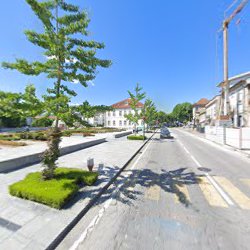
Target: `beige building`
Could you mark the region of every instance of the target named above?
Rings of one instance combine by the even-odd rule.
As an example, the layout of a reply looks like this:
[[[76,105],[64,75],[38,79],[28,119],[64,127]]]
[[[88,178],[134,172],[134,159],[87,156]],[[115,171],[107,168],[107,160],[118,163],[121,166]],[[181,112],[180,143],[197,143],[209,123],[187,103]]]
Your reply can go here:
[[[195,127],[204,127],[206,119],[206,106],[209,101],[205,98],[203,98],[194,104],[193,105],[193,123]]]
[[[214,126],[216,124],[216,120],[217,120],[219,115],[220,101],[221,99],[220,95],[217,95],[208,102],[205,107],[206,111],[206,124],[209,125]]]

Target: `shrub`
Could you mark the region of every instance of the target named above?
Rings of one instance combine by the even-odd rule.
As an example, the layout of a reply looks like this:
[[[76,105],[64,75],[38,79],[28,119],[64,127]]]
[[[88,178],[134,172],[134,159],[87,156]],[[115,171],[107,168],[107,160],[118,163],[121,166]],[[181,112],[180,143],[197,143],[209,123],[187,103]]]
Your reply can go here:
[[[30,200],[44,204],[54,208],[60,209],[76,194],[79,189],[79,185],[83,183],[87,185],[93,185],[98,177],[98,173],[94,172],[90,172],[78,169],[68,168],[57,168],[55,171],[55,178],[48,180],[44,181],[42,178],[42,173],[38,172],[32,173],[27,175],[24,180],[22,180],[9,186],[9,191],[11,195]]]
[[[15,141],[20,140],[20,136],[12,134],[4,134],[0,135],[0,140],[9,141]]]
[[[127,136],[127,139],[132,140],[145,140],[148,138],[146,136],[140,135],[131,135]]]
[[[4,140],[0,140],[0,145],[13,146],[26,146],[27,144],[23,142],[19,142]]]
[[[52,126],[53,121],[54,120],[46,117],[44,117],[42,118],[36,119],[32,122],[32,126],[35,127],[48,127]]]
[[[29,140],[37,140],[46,141],[47,139],[47,133],[45,132],[40,131],[38,132],[25,132],[19,133],[19,137],[22,139]]]
[[[95,134],[87,132],[84,132],[83,135],[84,137],[91,136],[95,136]]]

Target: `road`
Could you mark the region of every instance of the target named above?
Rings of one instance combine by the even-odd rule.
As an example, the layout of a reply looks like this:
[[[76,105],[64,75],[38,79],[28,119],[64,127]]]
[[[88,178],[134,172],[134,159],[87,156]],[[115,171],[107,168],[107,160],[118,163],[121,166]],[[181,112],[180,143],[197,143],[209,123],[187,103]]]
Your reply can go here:
[[[139,157],[134,161],[104,197],[87,214],[64,240],[58,249],[144,249],[237,249],[250,249],[250,160],[236,152],[226,150],[220,146],[206,142],[178,129],[172,130],[174,138],[161,140],[158,133],[141,153]]]

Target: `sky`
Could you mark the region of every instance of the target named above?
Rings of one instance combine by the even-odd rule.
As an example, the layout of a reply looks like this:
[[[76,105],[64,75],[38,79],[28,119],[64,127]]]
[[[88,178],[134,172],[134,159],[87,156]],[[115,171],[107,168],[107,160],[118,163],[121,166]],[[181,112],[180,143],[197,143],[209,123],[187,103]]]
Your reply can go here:
[[[88,11],[91,21],[88,29],[90,33],[90,39],[106,43],[106,48],[98,53],[98,57],[112,60],[112,66],[107,69],[99,68],[97,77],[89,87],[85,88],[77,84],[70,84],[79,95],[72,100],[73,103],[80,103],[87,100],[92,104],[99,104],[110,105],[128,97],[127,91],[135,88],[136,82],[141,85],[149,98],[153,100],[159,110],[170,112],[176,104],[187,101],[193,103],[204,97],[209,99],[220,92],[216,85],[223,80],[222,36],[219,30],[227,8],[232,2],[236,2],[235,8],[240,1],[226,0],[184,0],[178,1],[160,0],[67,0]],[[41,60],[43,51],[27,41],[23,31],[27,29],[42,31],[41,24],[24,0],[10,0],[1,2],[0,19],[0,62],[5,61],[11,62],[18,58],[25,58],[29,60]],[[250,3],[230,24],[229,37],[229,75],[233,76],[250,70]],[[0,69],[0,91],[23,92],[26,85],[30,83],[35,84],[39,98],[46,93],[46,89],[53,83],[44,76],[34,77],[23,75],[16,71]],[[235,23],[240,17],[240,24]],[[230,14],[229,10],[226,15]]]

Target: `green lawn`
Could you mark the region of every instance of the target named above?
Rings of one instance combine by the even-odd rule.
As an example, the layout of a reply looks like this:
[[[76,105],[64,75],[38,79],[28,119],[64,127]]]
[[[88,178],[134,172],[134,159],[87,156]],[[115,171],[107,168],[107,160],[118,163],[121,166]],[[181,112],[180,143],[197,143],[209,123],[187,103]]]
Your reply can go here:
[[[78,169],[68,168],[57,168],[55,178],[51,180],[42,180],[41,172],[37,172],[29,174],[22,180],[9,186],[9,191],[11,195],[16,196],[20,198],[26,199],[44,204],[54,208],[60,209],[76,194],[79,189],[80,184],[90,185],[94,184],[98,177],[98,172],[90,172]]]

